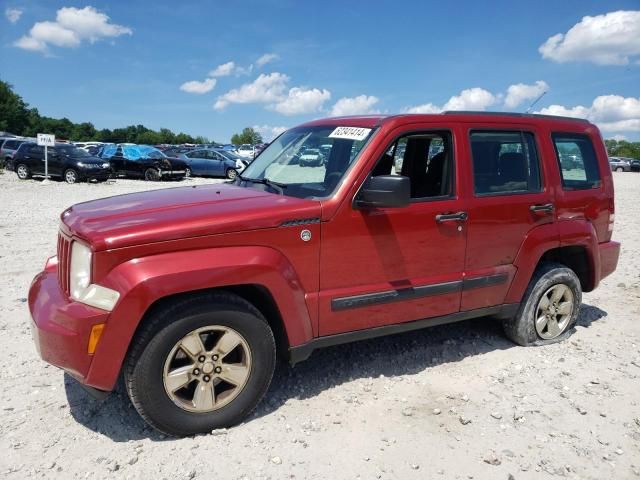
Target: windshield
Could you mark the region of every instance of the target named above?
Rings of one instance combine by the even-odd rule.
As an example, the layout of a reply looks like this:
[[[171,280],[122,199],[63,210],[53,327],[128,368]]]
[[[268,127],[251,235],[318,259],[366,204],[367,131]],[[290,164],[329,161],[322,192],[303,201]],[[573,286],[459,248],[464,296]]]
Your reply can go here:
[[[233,153],[229,151],[219,150],[215,150],[217,153],[223,156],[228,159],[235,160],[245,160],[245,158]]]
[[[56,149],[60,154],[71,157],[92,157],[89,153],[83,149],[71,146],[67,147],[57,147]]]
[[[265,189],[270,187],[244,180],[253,180],[274,182],[282,186],[278,191],[285,195],[301,198],[320,198],[330,196],[374,132],[373,128],[343,127],[332,126],[299,127],[286,131],[275,140],[242,172],[242,179],[237,179],[240,185]]]

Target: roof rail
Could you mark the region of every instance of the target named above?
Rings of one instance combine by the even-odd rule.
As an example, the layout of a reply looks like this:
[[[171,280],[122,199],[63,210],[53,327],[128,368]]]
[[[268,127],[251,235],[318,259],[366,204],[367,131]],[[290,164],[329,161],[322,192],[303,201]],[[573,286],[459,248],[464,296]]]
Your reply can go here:
[[[502,116],[522,117],[527,118],[545,118],[552,119],[569,120],[576,121],[584,123],[589,123],[587,119],[572,117],[541,114],[524,113],[514,112],[502,112],[480,111],[459,111],[449,110],[441,113],[445,114],[468,114],[479,115]]]

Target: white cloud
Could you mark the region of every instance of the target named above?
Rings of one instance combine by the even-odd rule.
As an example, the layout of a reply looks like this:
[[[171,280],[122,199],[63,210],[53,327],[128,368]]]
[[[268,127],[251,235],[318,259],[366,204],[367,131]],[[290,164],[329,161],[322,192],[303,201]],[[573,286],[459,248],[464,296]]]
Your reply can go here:
[[[263,55],[256,61],[256,66],[261,67],[265,65],[278,59],[280,57],[276,54],[272,53],[268,53]]]
[[[50,45],[59,47],[70,48],[78,47],[84,40],[92,43],[105,38],[114,38],[126,34],[132,34],[132,30],[127,27],[110,23],[110,17],[90,6],[81,9],[70,7],[64,7],[58,10],[55,22],[45,21],[35,23],[28,34],[14,42],[14,46],[24,49],[43,52],[47,52]]]
[[[223,64],[218,65],[215,69],[208,73],[212,77],[220,77],[227,76],[231,75],[234,71],[236,66],[234,61],[230,61]]]
[[[20,18],[22,16],[23,10],[17,8],[13,8],[7,7],[5,10],[5,16],[10,23],[16,23]]]
[[[585,16],[565,34],[559,33],[550,37],[538,48],[543,57],[561,63],[573,61],[589,61],[599,65],[626,65],[633,61],[638,61],[640,56],[640,11],[617,11],[595,16]]]
[[[242,67],[238,65],[233,61],[229,61],[229,62],[219,65],[214,69],[209,72],[209,77],[222,77],[229,76],[233,74],[237,76],[242,75],[249,75],[253,69],[253,65],[249,65],[248,67]]]
[[[380,112],[372,108],[380,100],[374,96],[360,95],[355,97],[344,97],[339,99],[333,106],[331,112],[331,116],[361,115],[378,113]]]
[[[288,129],[288,127],[280,126],[260,125],[254,125],[253,129],[262,135],[264,141],[270,141]]]
[[[326,88],[321,90],[316,88],[308,89],[301,87],[294,87],[289,90],[287,96],[276,103],[268,107],[286,116],[305,114],[318,111],[326,101],[330,100],[331,94]]]
[[[180,90],[189,93],[199,94],[203,94],[213,90],[216,84],[217,80],[212,78],[208,78],[201,82],[199,81],[188,81],[184,83],[180,86]]]
[[[433,114],[442,112],[443,108],[435,105],[432,103],[428,103],[402,109],[404,113],[425,114]]]
[[[628,139],[625,135],[619,134],[617,134],[611,137],[613,140],[620,141],[628,141]]]
[[[252,82],[243,85],[237,89],[233,89],[218,98],[213,107],[216,110],[222,110],[230,103],[237,103],[241,104],[254,103],[273,103],[282,101],[289,77],[281,73],[276,72],[269,74],[262,74]]]
[[[514,108],[526,101],[530,100],[534,100],[544,92],[548,91],[549,87],[547,83],[541,80],[534,83],[536,84],[529,85],[521,83],[512,85],[508,87],[504,105],[508,108]]]
[[[594,123],[602,130],[608,132],[616,132],[629,131],[640,132],[640,98],[630,97],[624,97],[617,95],[603,95],[595,98],[590,106],[587,107],[580,105],[572,107],[567,107],[560,105],[554,105],[541,109],[538,113],[543,114],[585,118]]]
[[[438,106],[432,103],[428,103],[407,108],[403,110],[406,113],[424,113],[428,114],[439,113],[448,110],[466,110],[481,111],[494,104],[500,100],[501,96],[493,94],[483,88],[475,87],[461,91],[459,95],[453,96],[442,106]]]
[[[497,102],[499,98],[488,91],[478,87],[463,90],[458,96],[452,96],[444,106],[444,110],[484,110]]]

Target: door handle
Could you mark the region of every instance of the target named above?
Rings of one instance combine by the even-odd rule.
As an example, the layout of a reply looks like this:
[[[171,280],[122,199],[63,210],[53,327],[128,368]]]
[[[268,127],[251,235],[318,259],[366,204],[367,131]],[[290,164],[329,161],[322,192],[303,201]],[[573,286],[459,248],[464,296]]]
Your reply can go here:
[[[437,223],[441,223],[451,221],[458,221],[463,222],[467,220],[468,216],[467,212],[459,212],[455,213],[450,213],[438,214],[434,217]]]
[[[532,213],[537,213],[548,214],[552,213],[554,209],[554,205],[551,203],[546,203],[548,204],[543,204],[531,205],[529,208]]]

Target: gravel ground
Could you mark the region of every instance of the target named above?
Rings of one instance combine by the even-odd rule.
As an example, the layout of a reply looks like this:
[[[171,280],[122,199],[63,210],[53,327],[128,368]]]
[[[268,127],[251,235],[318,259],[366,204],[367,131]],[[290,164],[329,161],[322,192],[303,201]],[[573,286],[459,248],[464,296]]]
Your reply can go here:
[[[310,360],[295,367],[280,366],[265,400],[246,423],[227,431],[179,440],[167,438],[146,427],[122,392],[114,393],[103,404],[92,399],[59,370],[42,362],[37,356],[29,333],[29,316],[25,298],[32,277],[42,268],[45,258],[54,253],[59,213],[68,205],[93,198],[172,185],[120,180],[112,184],[72,186],[56,182],[44,187],[36,181],[19,182],[13,174],[0,174],[0,198],[3,211],[0,221],[0,349],[5,357],[0,367],[0,476],[8,478],[109,478],[352,479],[535,479],[557,477],[588,479],[640,478],[640,321],[640,243],[636,242],[640,229],[640,174],[615,173],[617,202],[615,238],[624,242],[619,267],[596,291],[585,295],[578,325],[568,342],[537,348],[516,347],[503,337],[499,325],[489,320],[477,320],[327,349],[314,353]],[[190,179],[191,184],[210,182]]]

